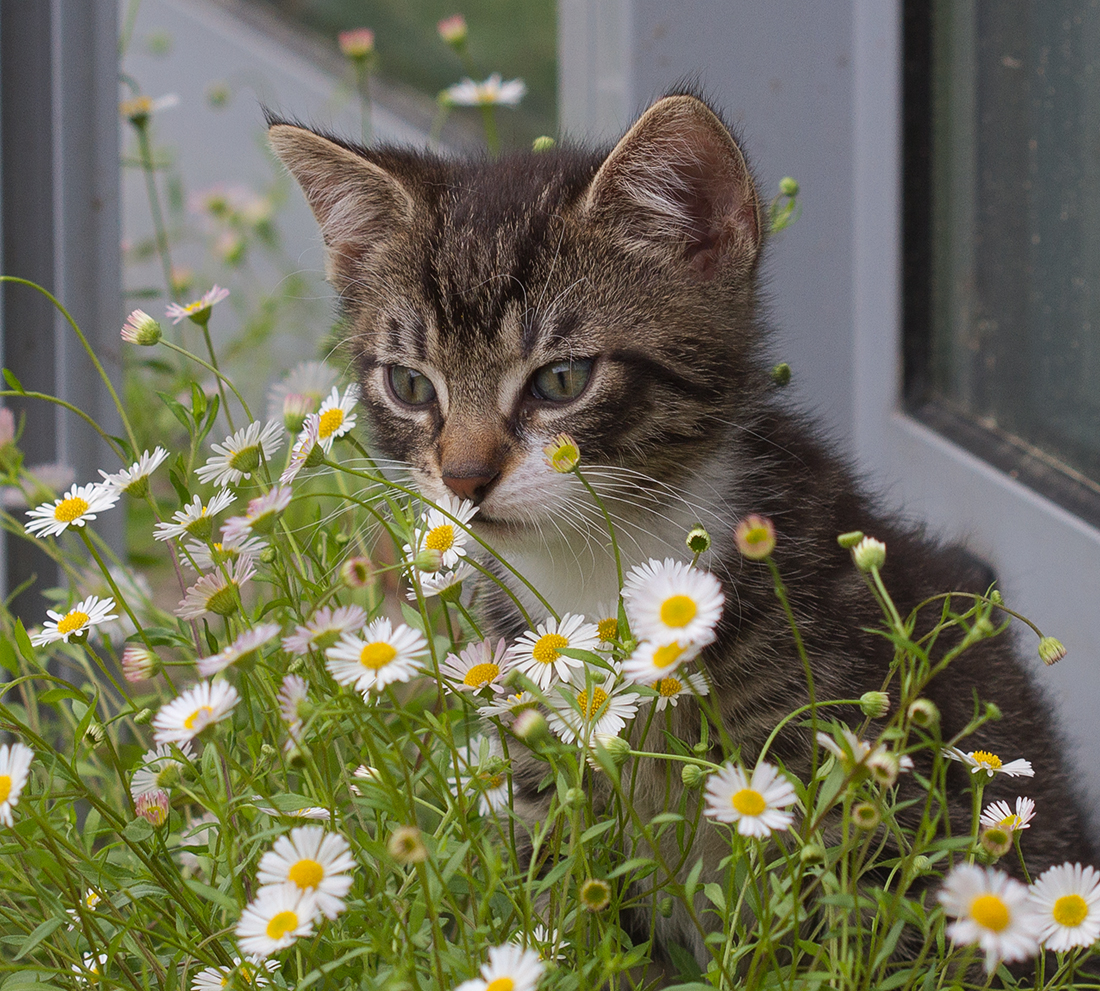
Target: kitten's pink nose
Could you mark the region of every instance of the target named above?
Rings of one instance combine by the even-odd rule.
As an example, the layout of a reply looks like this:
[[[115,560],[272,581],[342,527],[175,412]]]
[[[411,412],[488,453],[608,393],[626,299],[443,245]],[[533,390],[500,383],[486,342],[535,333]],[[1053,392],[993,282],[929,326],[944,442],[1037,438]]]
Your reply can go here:
[[[456,495],[461,499],[466,499],[478,504],[487,493],[488,489],[498,476],[499,472],[489,475],[451,476],[443,474],[442,479],[445,485]]]

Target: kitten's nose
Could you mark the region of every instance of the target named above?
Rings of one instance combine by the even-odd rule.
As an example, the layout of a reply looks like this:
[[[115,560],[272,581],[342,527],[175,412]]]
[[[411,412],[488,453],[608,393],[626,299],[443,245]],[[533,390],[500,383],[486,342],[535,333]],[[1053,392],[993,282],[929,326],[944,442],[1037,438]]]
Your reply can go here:
[[[475,505],[480,503],[499,474],[499,471],[489,475],[454,476],[443,474],[442,479],[445,485],[456,495],[461,499],[471,500]]]

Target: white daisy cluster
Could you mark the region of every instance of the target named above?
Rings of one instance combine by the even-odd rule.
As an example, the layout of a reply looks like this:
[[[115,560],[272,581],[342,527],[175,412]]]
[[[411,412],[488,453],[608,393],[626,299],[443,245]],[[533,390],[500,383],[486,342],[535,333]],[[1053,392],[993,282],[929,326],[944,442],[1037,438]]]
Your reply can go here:
[[[347,841],[342,835],[319,826],[310,825],[293,828],[288,836],[280,836],[260,860],[257,877],[260,887],[254,900],[245,908],[235,929],[241,950],[256,957],[267,957],[290,945],[298,938],[310,935],[319,916],[333,920],[346,909],[346,897],[353,881],[351,874],[356,865]]]
[[[1015,962],[1035,956],[1041,947],[1055,952],[1090,946],[1100,939],[1100,872],[1090,866],[1066,863],[1048,869],[1028,887],[996,869],[968,864],[957,866],[945,879],[938,896],[945,913],[955,920],[947,928],[948,935],[955,943],[979,946],[985,954],[986,971],[992,973],[1001,962]]]

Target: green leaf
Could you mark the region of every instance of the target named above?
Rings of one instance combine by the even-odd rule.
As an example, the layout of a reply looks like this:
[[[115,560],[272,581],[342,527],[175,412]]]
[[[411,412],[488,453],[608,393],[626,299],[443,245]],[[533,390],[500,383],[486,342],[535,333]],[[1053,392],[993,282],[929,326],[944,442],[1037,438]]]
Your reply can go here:
[[[893,924],[873,962],[871,968],[872,973],[876,971],[889,957],[893,953],[904,925],[904,920],[898,920]]]
[[[205,637],[208,649],[211,655],[217,654],[220,650],[218,638],[210,629],[207,620],[203,618],[203,624]]]
[[[894,988],[899,987],[907,983],[911,978],[914,972],[913,968],[908,968],[896,972],[888,976],[876,985],[876,991],[889,991]]]
[[[154,834],[154,830],[151,824],[143,818],[137,817],[129,822],[123,830],[121,835],[130,842],[135,843],[140,843],[147,839]]]
[[[191,640],[168,628],[153,626],[144,629],[144,640],[141,633],[136,633],[127,638],[127,642],[142,643],[147,639],[151,646],[191,646]]]
[[[192,382],[191,388],[192,406],[192,415],[195,421],[197,426],[204,416],[207,408],[206,396],[197,383]]]
[[[631,880],[638,880],[652,873],[656,868],[656,862],[650,858],[639,857],[630,859],[621,864],[605,876],[608,881],[626,873],[636,871],[636,876]]]
[[[58,917],[52,917],[39,924],[29,935],[13,958],[16,961],[31,951],[41,942],[53,933],[62,923],[62,919]]]
[[[581,843],[586,843],[600,836],[611,828],[616,824],[615,820],[607,820],[589,827],[580,837]]]
[[[87,697],[82,693],[74,689],[65,687],[58,687],[45,691],[40,695],[38,700],[40,704],[52,705],[56,702],[66,699],[71,699],[78,700],[86,704],[88,703]]]
[[[220,405],[220,396],[216,394],[209,401],[209,407],[207,411],[207,418],[196,437],[196,444],[201,443],[206,437],[215,423]]]
[[[704,883],[704,893],[708,900],[719,909],[723,915],[726,911],[726,902],[723,890],[720,884],[712,882]]]
[[[13,646],[7,639],[0,639],[0,666],[13,675],[18,675],[18,659]]]
[[[3,368],[2,373],[5,380],[10,388],[14,391],[20,394],[25,394],[26,391],[19,380],[11,370],[7,368]]]
[[[215,888],[193,879],[185,879],[185,884],[198,895],[205,899],[215,902],[227,910],[235,914],[240,912],[240,907],[233,898]]]
[[[702,859],[700,857],[696,862],[692,868],[686,881],[684,886],[685,898],[690,899],[694,896],[703,867]]]
[[[157,394],[172,413],[190,435],[192,431],[193,426],[188,412],[184,406],[176,400],[167,394],[158,391]]]
[[[186,465],[182,456],[183,455],[179,455],[174,465],[169,468],[169,477],[180,501],[181,506],[185,506],[192,500],[186,484],[186,476],[187,478]]]
[[[21,619],[16,619],[13,632],[14,637],[20,653],[24,659],[33,665],[37,665],[37,656],[23,625]]]

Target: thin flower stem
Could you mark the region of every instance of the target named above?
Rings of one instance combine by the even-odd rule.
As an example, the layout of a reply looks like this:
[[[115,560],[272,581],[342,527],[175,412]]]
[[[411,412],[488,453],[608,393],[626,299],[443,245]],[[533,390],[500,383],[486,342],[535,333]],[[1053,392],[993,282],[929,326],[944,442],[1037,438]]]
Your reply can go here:
[[[498,157],[500,149],[500,143],[495,118],[495,108],[493,104],[480,104],[483,125],[488,151],[492,157]]]
[[[234,385],[231,380],[222,375],[218,369],[191,352],[163,338],[159,341],[163,345],[189,359],[211,372],[221,381],[225,383],[233,393],[239,402],[250,423],[254,418],[246,402]],[[227,409],[226,414],[228,421],[229,415]]]
[[[99,567],[111,589],[116,601],[126,612],[148,650],[153,651],[153,647],[148,638],[141,623],[137,618],[120,590],[109,568],[101,557],[85,527],[80,527],[79,532],[89,552]]]
[[[148,119],[132,122],[137,134],[140,160],[145,179],[154,229],[154,238],[161,263],[168,297],[178,303],[178,295],[172,275],[172,266],[167,231],[160,204],[156,181],[156,172],[148,132]]]
[[[617,578],[620,597],[623,584],[623,573],[620,552],[612,519],[603,501],[582,473],[578,464],[574,469],[574,473],[590,494],[603,515],[610,539],[615,561]]]
[[[231,433],[235,431],[233,420],[225,392],[225,384],[228,380],[221,373],[209,331],[209,311],[206,319],[200,324],[211,361],[211,366],[214,370],[217,377],[216,380],[221,400],[221,407],[224,413]],[[238,393],[237,398],[241,399]]]

